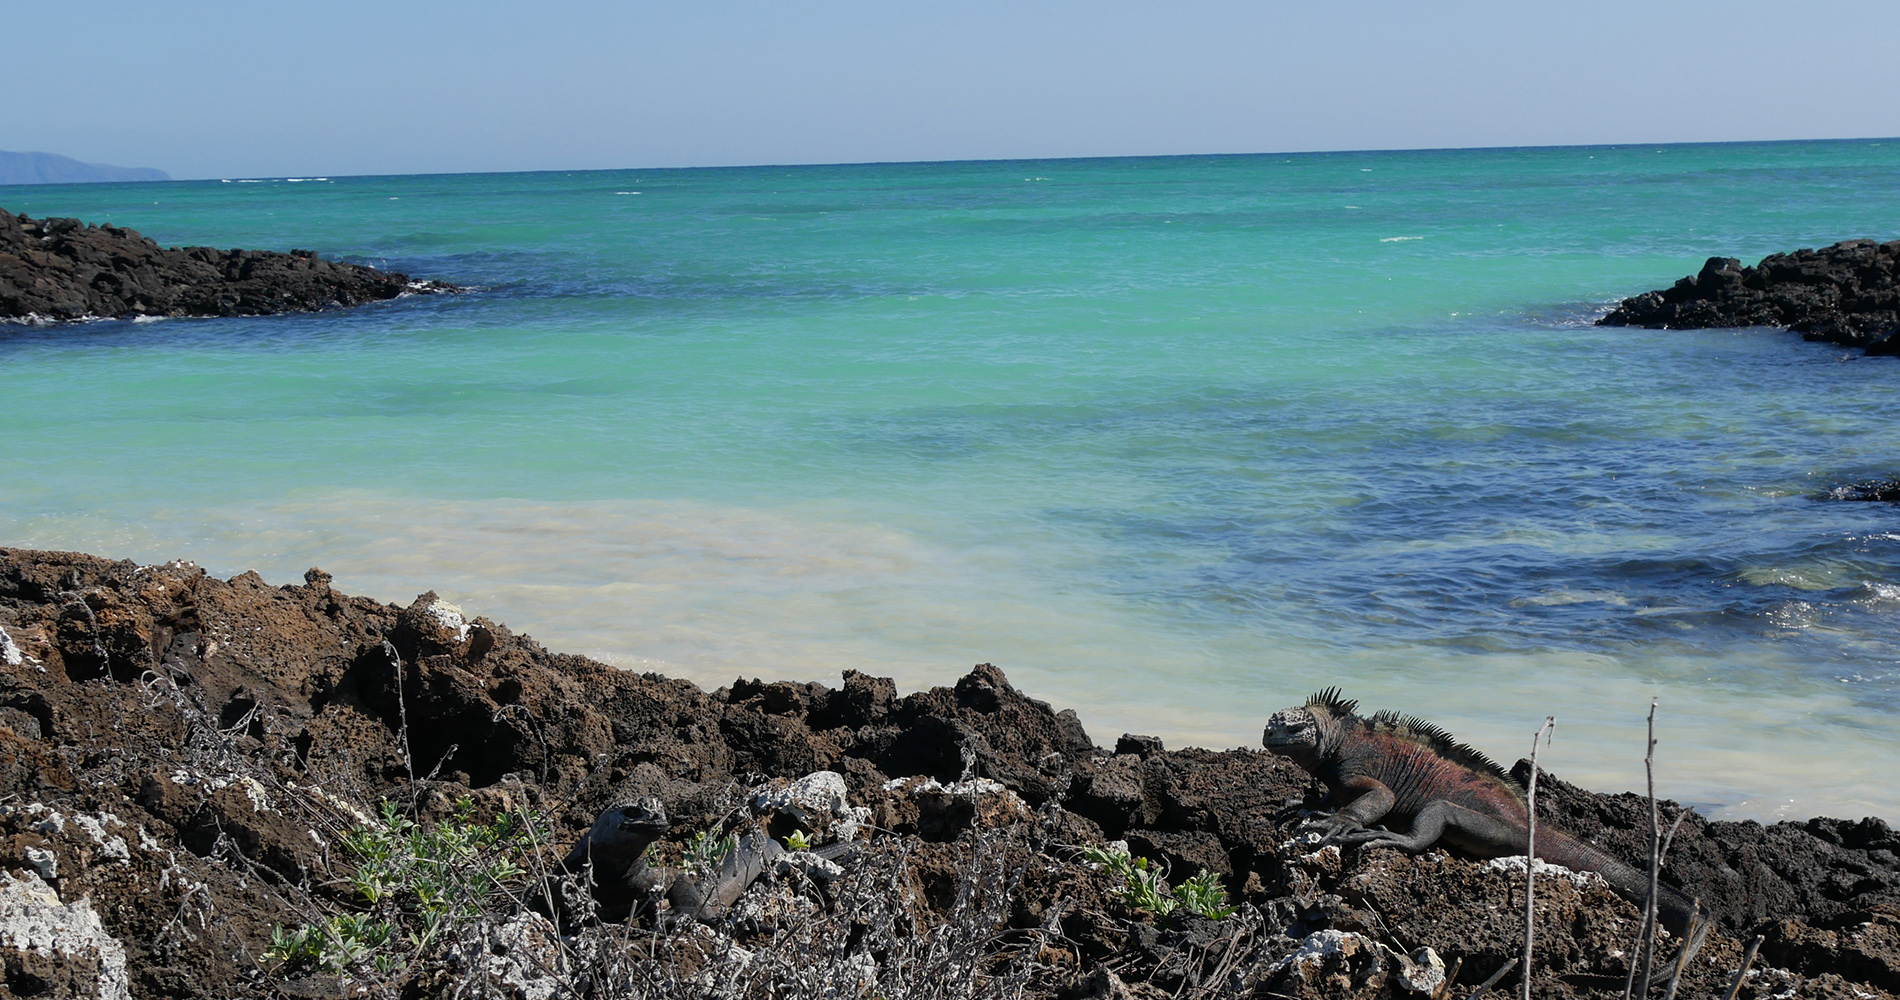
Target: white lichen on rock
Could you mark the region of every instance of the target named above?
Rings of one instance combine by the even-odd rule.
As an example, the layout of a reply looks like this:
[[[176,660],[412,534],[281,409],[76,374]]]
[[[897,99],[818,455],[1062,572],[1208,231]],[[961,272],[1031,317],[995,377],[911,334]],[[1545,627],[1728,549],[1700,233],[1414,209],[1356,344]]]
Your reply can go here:
[[[71,904],[61,904],[56,892],[41,879],[30,874],[18,879],[0,872],[0,951],[9,967],[16,965],[24,972],[48,985],[47,996],[90,997],[99,1000],[128,1000],[130,983],[123,944],[106,933],[102,922],[87,898]]]
[[[568,965],[557,929],[539,913],[525,911],[497,923],[490,923],[486,933],[470,933],[450,957],[451,965],[486,974],[490,983],[502,986],[507,995],[525,1000],[546,1000],[563,991]]]
[[[1279,961],[1273,968],[1274,974],[1295,979],[1305,988],[1320,988],[1323,983],[1335,989],[1356,990],[1387,967],[1383,957],[1391,952],[1363,934],[1329,928],[1309,934],[1294,953]]]
[[[1406,991],[1423,994],[1429,997],[1436,997],[1446,982],[1446,967],[1444,961],[1433,948],[1426,946],[1410,956],[1397,955],[1399,986]]]
[[[47,847],[27,846],[22,850],[27,862],[43,879],[57,879],[59,875],[58,855]]]
[[[933,777],[918,776],[890,780],[883,785],[884,791],[902,794],[916,801],[927,812],[947,813],[959,803],[968,820],[984,828],[994,829],[1032,820],[1034,815],[1024,800],[1015,792],[1000,782],[986,778],[967,778],[946,784]]]
[[[1534,870],[1538,878],[1555,878],[1567,881],[1579,890],[1595,887],[1608,888],[1608,881],[1598,872],[1575,870],[1537,859]],[[1520,855],[1489,859],[1483,866],[1488,870],[1521,876],[1526,868],[1526,858]]]
[[[123,826],[123,822],[116,817],[102,811],[96,817],[76,813],[72,818],[73,823],[83,831],[97,844],[102,848],[103,855],[111,860],[130,861],[130,850],[123,837],[109,833],[107,827],[112,825]]]
[[[467,638],[470,628],[468,617],[464,611],[458,606],[438,598],[429,605],[426,610],[444,634],[452,634],[456,642]]]
[[[788,783],[767,785],[754,791],[749,805],[755,816],[778,815],[809,831],[841,841],[853,839],[870,818],[869,809],[849,805],[844,776],[829,770],[814,772]]]

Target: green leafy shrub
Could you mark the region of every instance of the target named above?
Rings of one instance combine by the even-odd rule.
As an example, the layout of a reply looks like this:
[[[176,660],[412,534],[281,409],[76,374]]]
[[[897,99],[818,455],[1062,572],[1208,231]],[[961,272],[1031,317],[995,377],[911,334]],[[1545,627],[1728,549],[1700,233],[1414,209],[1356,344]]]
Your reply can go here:
[[[336,915],[293,929],[275,926],[265,958],[279,966],[310,967],[341,971],[367,966],[386,972],[402,966],[404,953],[419,954],[451,927],[474,919],[526,881],[525,857],[532,844],[524,818],[508,811],[483,824],[473,820],[473,802],[464,796],[448,821],[428,827],[414,823],[387,800],[381,804],[379,819],[350,830],[340,839],[343,852],[353,864],[344,878],[361,910]]]
[[[1221,920],[1233,915],[1237,909],[1229,903],[1227,892],[1216,874],[1203,868],[1197,875],[1181,883],[1175,890],[1182,906],[1190,912],[1212,920]]]
[[[1100,866],[1121,880],[1120,893],[1131,907],[1166,918],[1178,908],[1214,920],[1224,919],[1236,912],[1216,874],[1206,869],[1171,890],[1162,870],[1148,859],[1102,848],[1082,847],[1079,854],[1085,861]]]

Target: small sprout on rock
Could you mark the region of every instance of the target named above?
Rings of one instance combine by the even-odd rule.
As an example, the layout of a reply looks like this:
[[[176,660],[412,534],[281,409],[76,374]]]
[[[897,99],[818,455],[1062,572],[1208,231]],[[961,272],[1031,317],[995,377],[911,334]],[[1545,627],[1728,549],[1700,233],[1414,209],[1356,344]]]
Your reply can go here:
[[[1169,916],[1178,908],[1212,920],[1222,920],[1236,912],[1216,874],[1204,868],[1198,874],[1171,890],[1160,868],[1147,858],[1135,857],[1122,851],[1093,847],[1082,847],[1079,854],[1088,863],[1107,871],[1122,881],[1119,891],[1131,907],[1163,917]]]
[[[784,842],[787,849],[792,852],[809,851],[814,845],[810,837],[802,830],[795,829],[786,837]]]
[[[1229,904],[1227,893],[1216,874],[1204,868],[1197,875],[1183,882],[1174,890],[1183,907],[1190,912],[1212,920],[1224,919],[1236,913],[1236,908]]]
[[[714,837],[707,831],[699,831],[693,835],[686,845],[683,863],[685,868],[696,877],[703,877],[718,870],[722,862],[737,846],[737,838],[730,834]]]

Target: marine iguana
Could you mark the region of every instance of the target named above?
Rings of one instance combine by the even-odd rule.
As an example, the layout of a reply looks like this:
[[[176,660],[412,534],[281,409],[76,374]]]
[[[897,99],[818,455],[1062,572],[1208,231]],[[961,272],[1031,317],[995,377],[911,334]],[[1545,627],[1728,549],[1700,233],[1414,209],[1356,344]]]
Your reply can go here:
[[[1416,854],[1442,840],[1481,858],[1524,855],[1529,837],[1526,792],[1493,761],[1436,726],[1411,716],[1385,711],[1364,719],[1356,714],[1357,702],[1343,699],[1335,687],[1310,696],[1303,706],[1274,712],[1262,734],[1265,749],[1289,759],[1324,782],[1342,807],[1311,824],[1325,842],[1392,847]],[[1615,891],[1641,906],[1648,890],[1649,876],[1593,845],[1541,823],[1536,836],[1536,857],[1551,864],[1599,873]],[[1663,925],[1685,942],[1678,964],[1685,965],[1704,941],[1712,923],[1707,907],[1669,886],[1658,886],[1657,908]],[[1372,825],[1380,821],[1409,824],[1407,834]]]
[[[645,851],[666,832],[670,824],[664,805],[650,795],[603,810],[589,831],[580,837],[561,864],[569,873],[578,873],[590,862],[593,868],[594,892],[602,919],[619,922],[638,912],[664,890],[668,920],[691,918],[710,923],[719,920],[772,862],[790,852],[762,830],[751,830],[740,837],[716,870],[698,878],[684,871],[648,865]],[[816,848],[812,853],[830,862],[856,853],[856,844],[847,842]]]

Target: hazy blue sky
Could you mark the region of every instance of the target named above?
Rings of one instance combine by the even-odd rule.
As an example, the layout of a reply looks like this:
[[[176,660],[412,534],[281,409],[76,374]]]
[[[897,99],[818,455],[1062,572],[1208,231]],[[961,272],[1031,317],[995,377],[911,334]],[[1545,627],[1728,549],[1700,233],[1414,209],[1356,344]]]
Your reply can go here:
[[[0,103],[0,149],[56,152],[95,162],[163,168],[178,177],[431,172],[771,163],[1884,136],[1900,135],[1891,75],[1900,46],[1900,2],[1867,0],[1798,5],[1787,0],[1389,3],[1095,2],[608,3],[579,0],[279,4],[0,0],[0,18],[15,65]]]

